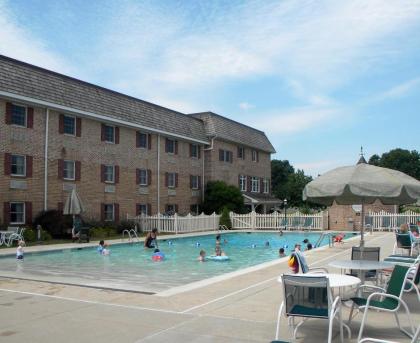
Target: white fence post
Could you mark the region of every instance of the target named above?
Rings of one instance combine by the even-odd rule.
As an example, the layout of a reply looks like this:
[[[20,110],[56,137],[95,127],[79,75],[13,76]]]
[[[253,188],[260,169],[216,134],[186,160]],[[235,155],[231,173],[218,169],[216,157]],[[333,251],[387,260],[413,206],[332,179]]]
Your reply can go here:
[[[174,228],[175,234],[178,234],[178,216],[176,212],[174,215]]]

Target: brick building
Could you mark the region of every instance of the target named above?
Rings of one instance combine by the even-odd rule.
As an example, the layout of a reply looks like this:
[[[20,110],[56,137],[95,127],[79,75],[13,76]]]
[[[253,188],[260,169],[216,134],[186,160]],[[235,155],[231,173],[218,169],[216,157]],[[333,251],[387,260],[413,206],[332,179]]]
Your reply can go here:
[[[107,89],[0,55],[0,171],[3,175],[0,179],[0,205],[4,206],[0,214],[0,223],[13,224],[30,223],[36,214],[45,209],[61,209],[71,189],[76,188],[86,208],[85,216],[103,220],[118,221],[127,214],[177,212],[182,213],[195,212],[202,199],[204,185],[211,180],[223,180],[241,188],[248,203],[254,207],[259,204],[264,209],[276,200],[270,196],[271,169],[270,156],[274,149],[264,133],[210,112],[187,115]]]

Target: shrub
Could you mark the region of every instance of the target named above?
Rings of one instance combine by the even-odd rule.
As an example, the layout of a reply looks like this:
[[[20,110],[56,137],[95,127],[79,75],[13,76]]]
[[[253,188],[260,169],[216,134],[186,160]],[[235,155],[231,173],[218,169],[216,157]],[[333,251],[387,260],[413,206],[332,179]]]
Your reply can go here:
[[[37,231],[33,229],[29,228],[25,230],[23,234],[24,240],[26,242],[33,242],[37,241]],[[41,230],[41,235],[40,240],[43,241],[47,241],[52,239],[51,235],[46,231],[45,230]]]
[[[221,225],[225,225],[228,229],[231,229],[232,227],[232,225],[229,213],[229,209],[226,207],[224,207],[222,211],[219,224]]]
[[[212,181],[207,183],[203,205],[204,212],[207,214],[212,214],[213,212],[220,213],[225,206],[229,210],[238,213],[244,213],[244,200],[243,196],[238,187],[228,185],[223,181]]]
[[[49,210],[47,211],[40,212],[37,216],[34,221],[34,229],[37,225],[41,225],[42,229],[48,231],[49,235],[55,238],[61,238],[68,235],[68,231],[72,228],[72,216],[64,216],[60,211],[54,210]]]

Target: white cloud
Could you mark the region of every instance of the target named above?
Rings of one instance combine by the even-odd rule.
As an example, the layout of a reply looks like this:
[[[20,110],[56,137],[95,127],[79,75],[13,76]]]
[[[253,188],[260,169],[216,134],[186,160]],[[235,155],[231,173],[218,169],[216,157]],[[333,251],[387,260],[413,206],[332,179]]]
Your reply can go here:
[[[8,10],[6,2],[0,1],[0,54],[2,54],[14,58],[52,70],[70,74],[75,71],[68,66],[66,62],[56,54],[43,42],[33,37],[31,33],[18,25],[12,13]]]
[[[251,125],[258,128],[271,135],[278,134],[293,134],[307,130],[321,125],[331,120],[336,116],[343,113],[343,110],[337,107],[324,108],[312,106],[314,107],[303,107],[271,113],[260,113],[259,118],[257,122],[254,121]]]
[[[405,96],[409,94],[414,90],[420,87],[420,76],[419,78],[415,78],[402,83],[395,86],[379,94],[375,97],[374,96],[374,100],[386,100],[400,98]]]
[[[255,105],[251,104],[247,102],[243,102],[239,103],[239,108],[245,111],[255,108]]]

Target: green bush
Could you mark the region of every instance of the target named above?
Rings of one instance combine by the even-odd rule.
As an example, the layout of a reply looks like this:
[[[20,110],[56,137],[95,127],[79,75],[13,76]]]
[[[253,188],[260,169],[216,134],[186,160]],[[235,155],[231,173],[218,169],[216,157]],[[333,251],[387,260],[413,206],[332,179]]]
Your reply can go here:
[[[231,229],[232,227],[232,225],[229,213],[230,212],[228,208],[226,207],[224,207],[222,211],[219,224],[221,225],[225,225],[228,229]]]
[[[24,240],[26,242],[33,242],[37,241],[37,231],[29,228],[25,230],[23,234]],[[40,240],[43,241],[47,241],[52,239],[52,237],[47,231],[43,230],[41,230],[41,235]]]
[[[91,238],[99,239],[103,239],[107,238],[112,237],[118,234],[117,229],[111,226],[107,226],[109,227],[95,227],[90,229],[90,234]]]
[[[238,213],[243,213],[245,209],[243,196],[238,187],[226,184],[224,181],[212,181],[207,183],[205,192],[205,196],[203,204],[203,209],[206,214],[212,214],[213,212],[220,213],[225,206],[229,210]]]
[[[35,228],[39,225],[41,225],[42,229],[48,231],[49,235],[55,238],[62,238],[68,236],[68,232],[71,231],[73,221],[71,216],[64,216],[60,211],[54,210],[49,210],[47,211],[40,212],[37,216],[34,221],[33,227]]]

